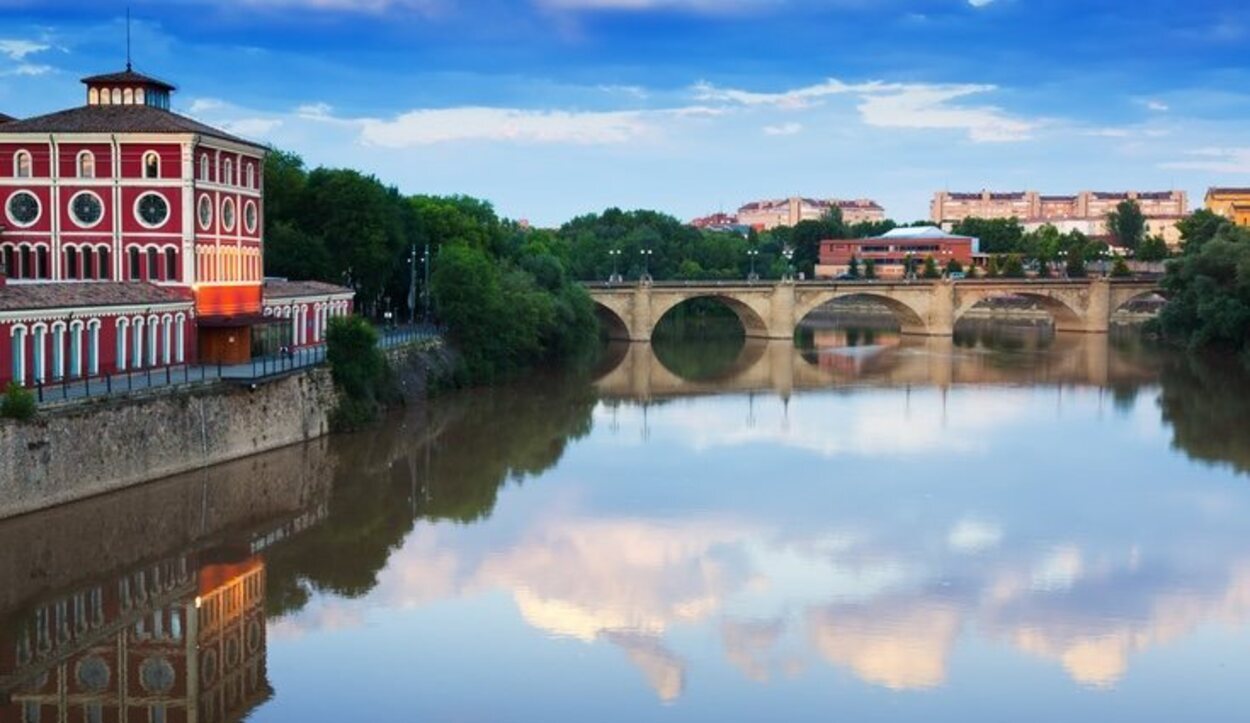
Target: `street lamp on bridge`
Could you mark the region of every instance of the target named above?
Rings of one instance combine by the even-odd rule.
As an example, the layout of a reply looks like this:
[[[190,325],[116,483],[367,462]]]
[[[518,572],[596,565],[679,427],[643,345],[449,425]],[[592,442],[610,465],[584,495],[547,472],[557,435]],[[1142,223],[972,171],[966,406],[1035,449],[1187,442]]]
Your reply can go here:
[[[753,282],[759,279],[759,275],[756,271],[756,259],[759,254],[758,249],[751,248],[746,252],[750,261],[750,270],[746,280]]]
[[[620,283],[623,279],[618,269],[619,258],[622,253],[621,249],[610,249],[608,254],[612,260],[612,273],[609,279],[609,283]]]
[[[652,278],[649,272],[649,260],[653,253],[653,249],[645,248],[640,250],[640,254],[643,262],[643,273],[640,278],[640,282],[645,283],[650,283]]]
[[[786,272],[783,280],[788,281],[793,281],[794,279],[795,271],[792,262],[794,254],[794,249],[790,247],[786,247],[782,252],[782,254],[786,260]]]

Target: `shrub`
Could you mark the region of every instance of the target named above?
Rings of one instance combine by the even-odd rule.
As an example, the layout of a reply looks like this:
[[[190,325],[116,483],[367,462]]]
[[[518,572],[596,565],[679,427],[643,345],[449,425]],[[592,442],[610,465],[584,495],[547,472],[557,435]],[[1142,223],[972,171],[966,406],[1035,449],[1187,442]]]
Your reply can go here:
[[[1001,270],[1001,275],[1007,278],[1025,278],[1026,275],[1021,258],[1016,253],[1008,256]]]
[[[875,261],[872,259],[867,259],[864,264],[864,278],[870,280],[877,278],[876,265]]]
[[[955,259],[951,259],[946,266],[946,274],[964,273],[964,268],[960,262]]]
[[[941,278],[941,273],[937,265],[935,259],[931,256],[927,256],[924,262],[922,274],[923,278],[928,279],[936,279]]]
[[[37,409],[35,394],[11,381],[4,393],[3,399],[0,403],[0,416],[18,420],[29,420],[35,416]]]
[[[340,432],[358,429],[377,419],[382,408],[391,395],[391,374],[384,355],[378,345],[378,334],[364,318],[352,316],[333,319],[327,330],[327,356],[333,380],[340,393],[339,404],[331,415],[332,426]]]
[[[1111,278],[1126,278],[1132,276],[1132,273],[1123,257],[1117,256],[1114,261],[1110,274]]]

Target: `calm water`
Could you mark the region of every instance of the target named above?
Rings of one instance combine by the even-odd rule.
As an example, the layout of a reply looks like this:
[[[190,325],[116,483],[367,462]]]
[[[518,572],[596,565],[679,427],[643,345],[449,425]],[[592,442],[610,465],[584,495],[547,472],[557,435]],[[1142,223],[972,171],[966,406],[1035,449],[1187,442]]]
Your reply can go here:
[[[761,343],[614,347],[589,379],[533,380],[518,387],[450,396],[366,435],[330,439],[0,524],[0,721],[117,720],[119,708],[132,720],[267,721],[980,721],[1245,721],[1250,655],[1250,380],[1233,365],[1168,356],[1131,342],[1000,329],[943,342],[863,330],[811,330],[795,345]]]

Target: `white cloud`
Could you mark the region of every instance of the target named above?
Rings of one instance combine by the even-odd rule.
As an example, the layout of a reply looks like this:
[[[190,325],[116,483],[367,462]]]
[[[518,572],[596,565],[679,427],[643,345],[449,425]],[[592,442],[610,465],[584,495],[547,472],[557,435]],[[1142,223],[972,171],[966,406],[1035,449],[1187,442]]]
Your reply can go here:
[[[1170,108],[1166,103],[1156,100],[1148,100],[1145,104],[1149,110],[1159,112],[1167,112]]]
[[[11,69],[0,71],[0,75],[5,76],[39,76],[47,74],[55,70],[51,66],[45,65],[28,64],[24,63]]]
[[[770,93],[720,88],[704,82],[693,87],[698,100],[731,103],[752,107],[773,107],[790,110],[802,110],[832,96],[849,95],[859,98],[858,110],[866,125],[886,128],[945,129],[965,131],[973,142],[997,142],[1027,140],[1042,123],[1013,116],[994,106],[972,106],[952,103],[959,99],[998,90],[996,86],[973,84],[910,84],[874,82],[849,84],[832,78],[822,83],[781,92]]]
[[[16,39],[0,39],[0,55],[4,55],[15,61],[20,62],[24,60],[26,56],[48,50],[51,46],[46,44],[32,41]]]
[[[994,2],[994,0],[968,0],[968,4],[976,8],[980,8],[988,6]]]
[[[737,13],[748,10],[780,5],[784,0],[536,0],[536,4],[548,10],[595,11],[607,10],[618,11],[680,10],[714,14],[724,14]]]
[[[413,110],[392,120],[360,119],[362,141],[369,145],[400,148],[448,142],[479,140],[530,143],[569,143],[583,145],[624,143],[650,133],[651,129],[638,112],[583,112],[530,110],[482,107]]]
[[[1175,161],[1161,164],[1162,168],[1185,170],[1193,170],[1217,173],[1242,174],[1250,174],[1250,147],[1231,147],[1227,148],[1210,147],[1194,150],[1189,153],[1193,160]]]
[[[800,134],[804,128],[802,124],[795,122],[788,122],[784,124],[764,126],[763,131],[766,135],[773,136],[786,136]]]
[[[1003,531],[999,525],[974,519],[964,519],[957,523],[951,530],[948,536],[948,546],[955,551],[966,553],[978,553],[997,547],[1003,536]]]
[[[282,126],[283,121],[279,119],[267,118],[245,118],[234,120],[226,121],[221,124],[223,129],[229,132],[243,137],[258,138],[266,136]]]

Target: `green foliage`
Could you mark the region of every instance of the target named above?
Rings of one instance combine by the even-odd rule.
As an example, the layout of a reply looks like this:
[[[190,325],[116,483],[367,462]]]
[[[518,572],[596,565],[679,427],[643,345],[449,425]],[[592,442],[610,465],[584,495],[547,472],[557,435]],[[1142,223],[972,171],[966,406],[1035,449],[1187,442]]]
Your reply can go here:
[[[265,270],[267,275],[303,280],[314,279],[329,279],[333,277],[333,266],[330,255],[322,238],[308,233],[287,221],[276,221],[269,224],[264,246]]]
[[[1170,250],[1165,240],[1160,235],[1154,235],[1145,239],[1137,249],[1135,256],[1142,261],[1153,262],[1162,261],[1168,258],[1171,254]]]
[[[974,279],[978,278],[979,274],[977,268],[973,265],[969,265],[965,270],[965,279]]]
[[[876,264],[873,259],[867,259],[864,264],[864,279],[873,280],[877,278]]]
[[[1075,250],[1066,256],[1065,261],[1065,273],[1070,278],[1083,278],[1087,275],[1087,271],[1085,255],[1079,250]]]
[[[0,417],[24,421],[33,418],[38,410],[34,394],[27,389],[11,381],[5,390],[3,398],[0,402]]]
[[[970,236],[980,239],[980,249],[982,253],[992,254],[1003,253],[1015,253],[1023,251],[1024,230],[1017,218],[1001,219],[986,219],[973,217],[965,219],[952,226],[952,234]]]
[[[923,264],[922,277],[926,279],[939,279],[942,275],[933,256],[927,256]]]
[[[1107,228],[1110,234],[1119,246],[1134,250],[1138,248],[1145,238],[1147,225],[1145,217],[1135,200],[1126,200],[1119,203],[1114,211],[1110,212],[1107,217]]]
[[[1250,348],[1250,231],[1224,224],[1211,239],[1200,244],[1190,253],[1188,245],[1184,256],[1170,263],[1162,284],[1169,296],[1169,303],[1163,310],[1156,325],[1166,338],[1193,347],[1225,347],[1244,351]]]
[[[391,374],[384,355],[378,345],[378,334],[365,319],[356,316],[333,318],[327,329],[327,357],[334,382],[340,393],[340,401],[330,420],[336,430],[343,431],[358,429],[376,420],[384,404],[389,401],[391,394]]]
[[[1001,276],[1008,278],[1025,278],[1026,274],[1021,257],[1017,254],[1011,254],[1006,257],[1001,269]]]
[[[1200,251],[1203,245],[1214,238],[1224,227],[1233,225],[1231,221],[1225,217],[1207,209],[1200,209],[1176,224],[1180,232],[1182,244],[1182,251],[1186,254],[1194,254]]]
[[[986,278],[998,278],[1001,274],[1000,264],[997,256],[991,256],[988,261],[987,265],[986,274]]]
[[[1110,274],[1111,278],[1127,278],[1132,276],[1132,273],[1127,264],[1124,258],[1120,256],[1116,256],[1114,260]]]
[[[853,279],[859,279],[861,274],[859,261],[857,257],[852,256],[849,263],[848,270],[848,276]]]
[[[568,357],[590,346],[598,330],[592,302],[584,289],[568,280],[560,261],[538,246],[525,249],[516,259],[493,258],[482,248],[462,243],[443,246],[435,264],[432,288],[440,318],[446,323],[450,336],[462,354],[471,380],[487,382],[500,380],[544,361]]]

